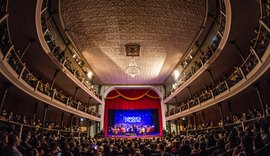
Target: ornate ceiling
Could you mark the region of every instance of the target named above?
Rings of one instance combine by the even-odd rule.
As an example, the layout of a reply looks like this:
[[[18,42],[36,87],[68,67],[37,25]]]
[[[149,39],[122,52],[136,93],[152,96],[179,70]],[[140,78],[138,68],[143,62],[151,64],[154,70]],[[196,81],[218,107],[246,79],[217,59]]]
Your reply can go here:
[[[67,31],[75,45],[89,63],[91,67],[104,84],[162,84],[170,74],[189,47],[192,42],[197,35],[203,23],[205,11],[205,0],[61,0],[61,13],[64,24]],[[126,57],[125,45],[131,43],[140,44],[140,57],[136,57],[136,61],[141,71],[134,79],[125,73],[125,69],[129,64],[131,57]]]

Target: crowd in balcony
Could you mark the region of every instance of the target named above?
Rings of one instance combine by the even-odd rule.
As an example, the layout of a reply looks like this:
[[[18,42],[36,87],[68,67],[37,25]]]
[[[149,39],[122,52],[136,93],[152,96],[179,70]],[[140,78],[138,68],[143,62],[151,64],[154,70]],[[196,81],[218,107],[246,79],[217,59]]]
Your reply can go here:
[[[73,64],[71,60],[65,53],[65,51],[71,51],[70,47],[66,47],[68,48],[64,50],[61,50],[61,48],[55,44],[53,37],[50,33],[50,32],[51,31],[46,31],[46,35],[45,33],[44,38],[48,46],[53,54],[59,61],[62,64],[85,86],[96,96],[99,98],[101,98],[101,97],[98,93],[93,84],[91,84],[86,75],[88,71],[85,71],[83,70],[84,62],[80,59],[78,57],[74,52],[73,57],[74,60],[77,64],[80,69],[77,69],[75,65]],[[46,18],[46,12],[43,12],[42,17],[42,28],[46,29],[47,30],[47,22],[45,16]]]
[[[187,100],[178,105],[177,107],[172,109],[168,112],[165,114],[169,115],[167,116],[175,114],[193,107],[210,99],[214,98],[214,96],[217,96],[227,90],[228,90],[228,87],[230,87],[234,85],[242,79],[243,77],[239,71],[238,67],[234,67],[233,71],[230,76],[226,79],[227,78],[222,78],[226,80],[223,81],[219,81],[217,85],[211,88],[210,86],[205,85],[203,91],[197,93]],[[227,82],[227,86],[226,84]]]
[[[209,86],[205,86],[202,92],[197,93],[187,100],[178,105],[177,107],[166,113],[167,116],[175,114],[188,109],[215,97],[227,90],[236,84],[244,78],[247,74],[251,72],[253,68],[257,65],[259,61],[257,57],[261,58],[267,47],[269,43],[270,39],[270,34],[265,28],[261,28],[261,31],[258,31],[258,28],[255,28],[255,36],[253,40],[251,42],[249,54],[246,58],[246,59],[242,64],[238,66],[236,64],[233,68],[233,71],[229,74],[223,73],[217,84],[214,84],[216,85],[211,87]],[[173,87],[173,89],[170,93],[174,92],[180,85],[178,85]],[[184,83],[183,79],[181,82]]]
[[[218,123],[210,122],[204,122],[200,124],[188,124],[184,127],[183,128],[184,131],[193,131],[206,130],[218,128],[224,128],[229,127],[232,125],[238,125],[244,122],[248,122],[253,120],[255,119],[259,119],[263,118],[262,111],[258,109],[249,109],[247,113],[237,114],[232,114],[228,116],[224,120],[220,120]],[[266,115],[267,117],[270,115],[269,113],[270,109],[268,108],[267,107]]]
[[[80,128],[77,125],[67,126],[63,124],[61,124],[61,125],[55,122],[45,122],[44,127],[41,120],[36,118],[30,117],[24,116],[26,115],[15,114],[12,112],[7,112],[6,109],[3,109],[0,115],[0,122],[2,125],[6,125],[10,126],[14,128],[14,124],[20,125],[21,124],[25,126],[26,127],[30,127],[40,130],[42,127],[48,130],[59,130],[75,132],[80,132]],[[0,126],[0,130],[4,128]]]
[[[185,82],[199,70],[211,57],[217,48],[221,40],[221,37],[218,35],[216,35],[213,40],[211,44],[207,49],[205,52],[200,49],[201,48],[197,49],[200,51],[200,56],[198,60],[194,61],[193,60],[193,64],[189,70],[183,72],[181,77],[179,77],[178,81],[175,83],[173,85],[168,95],[167,96],[171,95],[171,94]],[[187,57],[181,64],[183,67],[184,69],[188,64],[188,63],[192,62],[192,58],[194,57]]]
[[[100,117],[100,115],[92,110],[87,108],[86,109],[87,104],[83,104],[79,101],[74,101],[71,97],[67,98],[67,96],[63,95],[62,90],[60,89],[50,87],[50,83],[46,81],[42,82],[45,81],[39,76],[37,76],[26,68],[26,63],[23,63],[20,58],[22,54],[20,50],[18,49],[12,48],[6,58],[6,59],[9,64],[14,70],[18,75],[20,75],[23,80],[31,86],[41,92],[55,99],[76,109],[80,108],[80,110],[92,115],[99,117]],[[1,37],[0,48],[2,52],[3,55],[6,55],[11,46],[10,47],[10,42],[7,27],[6,22],[2,22],[0,26],[1,27],[0,32]],[[90,90],[92,92],[97,96],[99,97],[96,90],[94,86],[89,84],[85,79],[81,79],[79,80],[83,80],[83,82]]]
[[[99,117],[101,116],[87,107],[86,108],[87,104],[81,104],[83,103],[77,100],[75,102],[71,96],[65,96],[62,90],[54,87],[51,87],[49,82],[47,82],[40,77],[38,76],[34,76],[34,74],[27,69],[23,70],[23,69],[26,65],[20,61],[20,60],[18,57],[17,51],[11,51],[10,55],[8,55],[7,60],[10,65],[16,72],[19,76],[21,73],[21,78],[27,83],[34,88],[48,96],[52,97],[57,100],[67,105],[76,109],[83,107],[85,108],[79,110],[83,111],[82,110],[87,113]]]

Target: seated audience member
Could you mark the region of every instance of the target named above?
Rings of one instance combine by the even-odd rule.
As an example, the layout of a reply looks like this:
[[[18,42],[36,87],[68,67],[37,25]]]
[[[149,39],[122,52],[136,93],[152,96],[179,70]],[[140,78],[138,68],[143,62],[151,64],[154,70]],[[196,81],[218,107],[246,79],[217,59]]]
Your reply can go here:
[[[202,143],[201,141],[199,146],[200,152],[199,151],[198,156],[208,156],[208,154],[206,150],[206,142],[203,141]]]
[[[257,150],[263,147],[264,147],[264,143],[260,134],[258,134],[253,137],[254,149]]]
[[[8,137],[7,133],[3,133],[1,136],[0,150],[0,155],[3,155],[3,153],[2,153],[5,148],[7,147],[8,143]]]
[[[215,156],[223,153],[227,150],[225,150],[225,145],[224,140],[221,140],[221,139],[217,141],[217,150],[215,150],[212,154],[212,156]]]
[[[262,141],[263,139],[264,144],[269,144],[270,143],[270,139],[269,128],[266,124],[262,126],[260,130],[261,135],[262,137]]]
[[[192,151],[192,154],[198,153],[200,151],[199,148],[199,142],[195,142],[194,145],[194,147]]]
[[[34,150],[30,144],[29,143],[29,142],[31,138],[31,134],[29,130],[27,130],[23,132],[22,137],[22,141],[19,147],[20,152],[25,156],[33,156],[34,154]]]
[[[3,150],[3,155],[6,156],[23,156],[21,152],[18,149],[19,144],[20,146],[20,138],[17,136],[19,135],[13,134],[9,136],[8,141],[8,146],[6,146]]]
[[[246,135],[242,137],[241,140],[241,144],[236,148],[235,149],[233,153],[233,155],[238,156],[252,156],[254,155],[253,146],[252,137],[248,135]]]
[[[182,145],[179,152],[179,156],[189,156],[191,153],[191,149],[189,145],[185,144],[183,145]]]

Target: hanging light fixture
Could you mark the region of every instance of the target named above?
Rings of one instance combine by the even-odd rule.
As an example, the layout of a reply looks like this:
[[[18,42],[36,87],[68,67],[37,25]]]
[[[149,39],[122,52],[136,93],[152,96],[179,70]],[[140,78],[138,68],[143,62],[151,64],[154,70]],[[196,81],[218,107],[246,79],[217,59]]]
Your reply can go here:
[[[131,61],[126,69],[126,73],[132,77],[133,78],[139,74],[140,73],[140,69],[137,64],[134,57],[132,57]]]
[[[128,44],[126,45],[125,46],[126,52],[126,56],[130,57],[131,56],[132,58],[128,66],[125,71],[129,75],[133,78],[139,74],[140,73],[140,69],[137,64],[135,60],[135,56],[138,57],[140,56],[140,45],[138,44]]]

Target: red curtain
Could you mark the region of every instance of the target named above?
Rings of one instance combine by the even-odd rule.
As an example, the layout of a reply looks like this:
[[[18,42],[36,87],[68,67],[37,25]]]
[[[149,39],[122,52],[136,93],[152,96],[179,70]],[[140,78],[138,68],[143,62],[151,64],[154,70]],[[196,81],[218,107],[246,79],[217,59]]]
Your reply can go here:
[[[108,130],[108,110],[113,109],[123,109],[127,110],[146,109],[156,109],[158,110],[159,120],[159,127],[160,135],[162,135],[162,123],[161,110],[160,99],[156,92],[152,90],[146,89],[124,89],[118,90],[118,89],[110,92],[107,96],[105,100],[105,104],[104,125],[104,133],[106,137]]]

